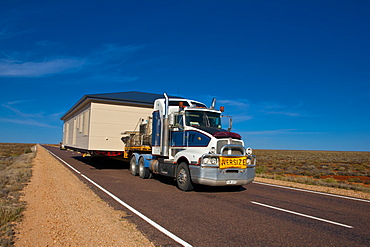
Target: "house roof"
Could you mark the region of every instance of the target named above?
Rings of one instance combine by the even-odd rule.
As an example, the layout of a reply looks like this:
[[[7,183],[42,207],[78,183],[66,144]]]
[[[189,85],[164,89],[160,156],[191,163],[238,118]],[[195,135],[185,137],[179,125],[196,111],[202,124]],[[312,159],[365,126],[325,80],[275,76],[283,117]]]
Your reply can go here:
[[[61,117],[61,120],[65,120],[68,116],[78,108],[82,107],[85,103],[92,102],[119,103],[120,104],[124,103],[144,106],[151,107],[156,99],[165,97],[161,94],[146,93],[144,92],[131,91],[129,92],[105,93],[106,94],[93,94],[85,95],[70,109]],[[168,97],[175,98],[180,98],[182,97],[170,96]]]
[[[156,99],[165,97],[162,95],[164,94],[158,94],[148,93],[142,92],[133,91],[129,92],[121,92],[115,93],[97,94],[85,95],[86,98],[97,99],[104,99],[121,101],[125,102],[134,103],[148,104],[152,105]]]

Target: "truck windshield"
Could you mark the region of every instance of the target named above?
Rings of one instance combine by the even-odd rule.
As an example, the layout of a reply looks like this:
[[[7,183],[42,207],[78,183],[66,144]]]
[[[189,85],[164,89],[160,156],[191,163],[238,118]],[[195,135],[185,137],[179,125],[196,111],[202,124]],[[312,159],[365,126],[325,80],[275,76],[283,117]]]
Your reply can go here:
[[[185,115],[186,123],[187,126],[202,127],[211,127],[221,129],[221,123],[220,114],[212,112],[202,111],[186,111]]]

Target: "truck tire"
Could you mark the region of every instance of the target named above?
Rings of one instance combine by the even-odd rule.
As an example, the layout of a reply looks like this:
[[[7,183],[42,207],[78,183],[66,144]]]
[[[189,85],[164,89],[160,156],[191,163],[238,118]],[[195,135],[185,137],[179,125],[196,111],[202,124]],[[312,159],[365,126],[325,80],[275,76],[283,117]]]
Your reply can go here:
[[[190,191],[194,189],[194,188],[193,184],[191,180],[190,171],[188,166],[187,163],[183,162],[178,166],[176,177],[177,186],[180,190],[185,191]]]
[[[136,176],[138,173],[138,168],[136,162],[136,157],[133,155],[130,160],[130,173],[134,176]]]
[[[141,157],[139,159],[138,165],[138,169],[139,177],[143,179],[148,179],[150,176],[150,172],[149,168],[145,167],[144,164],[144,159],[145,158]]]

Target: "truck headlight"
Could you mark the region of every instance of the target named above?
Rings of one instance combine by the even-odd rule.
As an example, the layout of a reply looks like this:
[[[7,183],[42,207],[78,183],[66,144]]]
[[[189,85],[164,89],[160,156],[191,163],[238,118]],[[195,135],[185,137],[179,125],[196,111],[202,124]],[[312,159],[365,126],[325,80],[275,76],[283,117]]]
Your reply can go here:
[[[248,147],[247,149],[246,147],[246,153],[247,155],[251,155],[252,153],[252,148]]]
[[[215,154],[216,152],[216,151],[215,147],[212,147],[209,152],[209,154]]]
[[[211,159],[211,164],[215,165],[218,164],[218,159],[216,158],[211,158],[210,161]]]
[[[202,164],[207,165],[218,165],[218,158],[214,157],[204,157],[202,163]]]

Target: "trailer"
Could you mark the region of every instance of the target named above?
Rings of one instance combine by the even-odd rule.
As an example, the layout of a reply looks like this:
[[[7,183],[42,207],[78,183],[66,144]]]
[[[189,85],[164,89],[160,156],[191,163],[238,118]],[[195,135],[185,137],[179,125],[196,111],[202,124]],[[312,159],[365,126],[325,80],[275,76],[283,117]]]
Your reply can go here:
[[[244,142],[239,134],[231,132],[231,123],[228,130],[223,129],[221,123],[223,108],[215,109],[216,102],[214,98],[210,107],[198,101],[164,95],[137,92],[118,93],[86,95],[79,101],[60,119],[64,121],[62,147],[70,149],[80,151],[83,156],[95,156],[99,155],[119,157],[129,162],[131,174],[144,179],[149,178],[153,174],[158,174],[175,178],[179,189],[185,191],[192,190],[196,184],[215,186],[231,186],[237,188],[250,183],[254,180],[255,174],[256,158],[252,153],[252,148],[244,148]]]

